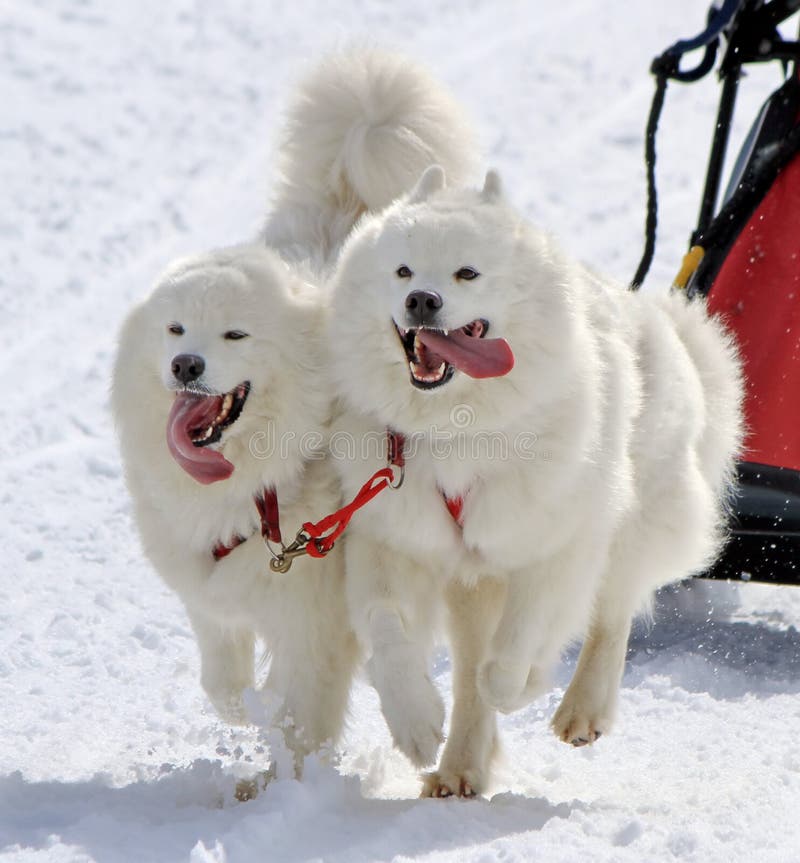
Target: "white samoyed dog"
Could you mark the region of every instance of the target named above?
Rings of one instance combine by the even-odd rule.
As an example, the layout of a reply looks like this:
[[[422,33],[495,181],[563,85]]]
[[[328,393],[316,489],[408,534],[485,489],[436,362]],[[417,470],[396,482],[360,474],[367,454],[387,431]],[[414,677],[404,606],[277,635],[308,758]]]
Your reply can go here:
[[[718,551],[741,433],[739,365],[736,350],[718,322],[684,296],[632,293],[571,261],[504,200],[498,176],[490,171],[482,191],[446,188],[443,170],[433,166],[409,195],[381,214],[364,217],[342,250],[335,276],[329,318],[335,380],[344,408],[338,422],[353,440],[373,440],[386,429],[405,438],[405,480],[400,490],[383,493],[353,521],[346,550],[350,617],[368,658],[368,670],[397,745],[418,765],[433,763],[442,736],[443,708],[426,666],[440,597],[447,604],[454,679],[452,724],[438,769],[426,777],[423,793],[436,796],[476,794],[486,787],[497,738],[495,710],[514,711],[546,690],[550,671],[569,639],[585,636],[576,673],[551,724],[559,739],[577,745],[591,743],[612,726],[632,616],[644,608],[653,589],[703,569]],[[364,446],[352,463],[337,459],[348,495],[382,458]]]
[[[321,276],[355,221],[365,211],[382,208],[412,187],[423,168],[442,159],[458,175],[468,170],[471,155],[464,144],[470,134],[456,104],[428,74],[406,58],[365,48],[329,55],[299,87],[290,109],[279,155],[280,174],[272,212],[259,241],[178,261],[162,275],[149,297],[131,311],[122,329],[113,374],[112,401],[127,479],[144,550],[158,572],[183,601],[200,650],[202,686],[219,713],[232,723],[248,720],[243,693],[255,684],[255,644],[261,638],[272,660],[264,688],[280,700],[276,716],[300,767],[303,755],[337,739],[343,725],[352,673],[359,654],[345,606],[343,555],[338,548],[323,559],[297,559],[290,574],[272,573],[261,533],[277,548],[293,539],[301,524],[332,512],[340,505],[340,491],[331,467],[323,457],[330,402],[321,332]]]

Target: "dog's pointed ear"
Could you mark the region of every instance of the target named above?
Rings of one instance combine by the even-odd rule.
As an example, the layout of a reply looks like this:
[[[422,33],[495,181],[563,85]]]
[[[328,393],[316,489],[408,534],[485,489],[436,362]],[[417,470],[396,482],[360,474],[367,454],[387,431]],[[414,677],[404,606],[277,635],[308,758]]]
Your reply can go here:
[[[490,203],[499,200],[503,197],[503,191],[502,182],[498,171],[491,169],[487,173],[481,195],[484,201]]]
[[[413,204],[420,203],[426,200],[434,193],[443,189],[446,183],[444,169],[438,165],[430,165],[423,173],[415,186],[411,192],[408,199],[408,203]]]

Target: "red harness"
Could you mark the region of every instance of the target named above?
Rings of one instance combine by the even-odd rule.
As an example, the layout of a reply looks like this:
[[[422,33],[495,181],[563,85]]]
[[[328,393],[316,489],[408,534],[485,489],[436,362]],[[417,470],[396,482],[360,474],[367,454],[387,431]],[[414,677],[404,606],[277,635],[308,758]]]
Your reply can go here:
[[[362,487],[351,502],[317,522],[305,522],[293,542],[287,546],[283,544],[280,527],[279,507],[276,489],[269,487],[253,499],[260,518],[262,539],[281,546],[281,553],[274,554],[270,566],[273,571],[287,572],[294,557],[306,554],[315,558],[324,557],[332,548],[347,527],[353,515],[387,487],[399,488],[402,484],[405,464],[404,452],[405,436],[387,429],[387,456],[388,466],[377,471]],[[219,542],[212,548],[212,555],[215,561],[221,560],[248,538],[236,534],[229,544]],[[459,527],[463,526],[463,496],[449,498],[442,492],[443,499],[454,521]],[[400,479],[394,485],[394,467],[400,470]]]
[[[442,492],[443,497],[448,510],[459,528],[463,528],[463,514],[464,498],[463,496],[453,497],[448,497]]]
[[[404,436],[398,433],[387,430],[390,464],[404,465],[404,460],[403,450],[405,441]],[[440,490],[446,506],[450,514],[455,522],[460,528],[463,527],[463,518],[464,496],[452,497],[448,497],[444,492]]]
[[[274,488],[268,488],[253,499],[260,518],[262,538],[282,545],[277,493]],[[247,537],[235,535],[228,546],[220,541],[212,548],[212,557],[217,561],[227,556],[234,549],[246,541]]]

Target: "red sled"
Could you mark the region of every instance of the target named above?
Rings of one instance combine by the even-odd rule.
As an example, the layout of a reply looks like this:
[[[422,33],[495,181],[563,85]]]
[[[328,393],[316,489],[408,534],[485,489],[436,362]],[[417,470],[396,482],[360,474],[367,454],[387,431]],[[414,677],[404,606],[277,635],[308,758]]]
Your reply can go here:
[[[724,40],[726,48],[719,70],[722,90],[698,225],[691,238],[691,249],[675,284],[693,296],[705,296],[710,311],[722,318],[738,342],[744,366],[746,386],[744,410],[747,433],[728,545],[707,577],[800,584],[800,40],[784,40],[776,27],[800,10],[800,0],[728,0],[711,11],[707,30],[696,39],[679,42],[652,63],[658,86],[648,128],[648,171],[649,185],[648,246],[632,287],[638,287],[649,266],[655,235],[654,137],[667,80],[695,81],[714,67],[717,49]],[[720,180],[738,85],[744,64],[776,60],[783,63],[785,82],[765,103],[744,143],[719,207]],[[704,58],[695,70],[684,71],[679,68],[684,53],[705,48]]]

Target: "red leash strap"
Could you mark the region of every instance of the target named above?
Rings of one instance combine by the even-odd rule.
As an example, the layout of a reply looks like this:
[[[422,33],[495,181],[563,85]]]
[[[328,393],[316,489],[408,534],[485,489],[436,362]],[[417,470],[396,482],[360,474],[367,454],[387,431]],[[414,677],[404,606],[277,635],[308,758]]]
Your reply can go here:
[[[404,435],[387,430],[387,441],[389,466],[378,471],[365,483],[351,502],[330,515],[315,523],[306,522],[295,539],[286,547],[282,541],[277,494],[275,488],[267,488],[253,499],[261,520],[261,535],[269,543],[280,544],[281,550],[278,554],[270,549],[271,554],[270,569],[274,572],[287,573],[294,558],[306,554],[315,558],[324,557],[333,547],[348,525],[354,513],[387,487],[398,489],[402,484],[404,475]],[[213,558],[217,561],[226,556],[247,539],[237,535],[228,546],[219,541],[212,549]],[[394,467],[399,470],[399,479],[395,479]]]
[[[351,502],[330,515],[315,523],[307,522],[303,524],[302,530],[310,539],[306,547],[309,557],[320,558],[326,555],[333,547],[336,541],[346,529],[354,513],[372,500],[378,494],[386,488],[391,487],[394,477],[392,467],[387,467],[376,472],[362,487]]]
[[[319,558],[328,553],[345,530],[355,512],[371,501],[375,496],[388,487],[397,489],[402,485],[405,465],[404,450],[405,436],[387,429],[387,459],[389,466],[378,471],[365,483],[351,502],[334,513],[315,523],[308,522],[303,524],[302,530],[310,538],[306,550],[309,556]],[[395,480],[393,468],[399,468],[399,479]]]

